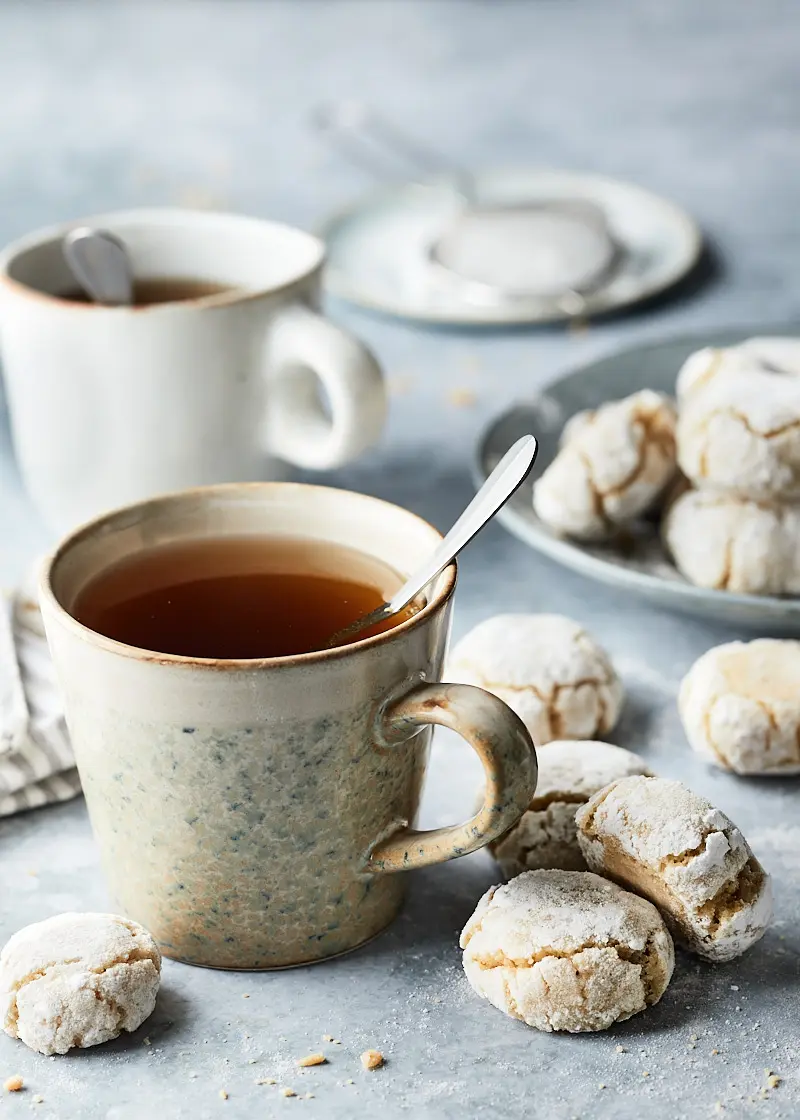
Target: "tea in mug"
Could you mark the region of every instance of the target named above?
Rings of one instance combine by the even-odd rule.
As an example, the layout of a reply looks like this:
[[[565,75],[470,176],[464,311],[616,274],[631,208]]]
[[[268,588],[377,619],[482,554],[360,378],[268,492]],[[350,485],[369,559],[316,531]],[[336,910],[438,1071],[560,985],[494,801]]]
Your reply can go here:
[[[114,564],[90,581],[79,593],[71,612],[82,625],[119,642],[158,653],[213,659],[258,659],[301,654],[325,649],[333,635],[381,605],[400,587],[403,579],[386,564],[355,549],[323,541],[257,536],[190,539],[152,548]],[[413,615],[419,606],[412,606],[354,637],[355,641],[392,628]]]
[[[134,280],[133,307],[141,307],[157,304],[195,300],[232,291],[231,285],[190,278],[142,278]],[[82,290],[76,290],[58,294],[58,298],[72,302],[91,303],[95,302]]]

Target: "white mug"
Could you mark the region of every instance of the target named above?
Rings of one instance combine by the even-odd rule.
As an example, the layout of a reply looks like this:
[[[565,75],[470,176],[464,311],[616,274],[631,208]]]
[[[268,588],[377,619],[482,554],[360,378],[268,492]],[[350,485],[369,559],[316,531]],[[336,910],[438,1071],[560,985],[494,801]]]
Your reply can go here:
[[[62,531],[107,509],[168,491],[206,484],[284,477],[282,462],[313,469],[333,468],[355,457],[378,439],[386,411],[385,389],[378,365],[366,347],[317,312],[325,247],[316,237],[287,226],[241,216],[176,209],[153,209],[103,215],[28,235],[0,252],[0,344],[15,451],[27,491],[52,528]],[[144,279],[188,279],[230,285],[230,289],[202,298],[130,308],[107,307],[57,298],[77,289],[62,255],[63,234],[80,224],[109,229],[125,241],[136,277]],[[319,400],[319,382],[328,396],[330,417]]]

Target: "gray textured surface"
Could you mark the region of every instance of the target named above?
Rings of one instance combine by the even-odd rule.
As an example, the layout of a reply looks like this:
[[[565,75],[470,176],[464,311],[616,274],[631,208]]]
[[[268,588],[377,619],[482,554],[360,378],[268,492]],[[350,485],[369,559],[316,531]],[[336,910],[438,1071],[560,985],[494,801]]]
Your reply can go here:
[[[373,343],[394,383],[393,411],[384,446],[329,481],[382,494],[446,526],[470,493],[467,457],[487,417],[568,365],[646,337],[718,324],[783,322],[800,316],[800,240],[795,187],[800,169],[797,63],[800,23],[792,0],[732,5],[728,1],[483,3],[401,0],[97,4],[62,2],[0,5],[0,242],[44,222],[123,204],[206,201],[311,226],[366,183],[319,146],[305,125],[309,109],[323,96],[363,96],[459,159],[480,164],[542,162],[626,175],[687,205],[720,247],[721,276],[696,295],[570,336],[560,331],[479,335],[425,332],[337,307],[334,313]],[[657,771],[684,779],[732,814],[776,879],[776,920],[765,940],[744,959],[714,969],[680,955],[674,981],[659,1007],[602,1036],[558,1037],[529,1031],[474,998],[460,972],[456,934],[495,872],[482,855],[414,876],[408,908],[391,932],[355,956],[300,972],[246,976],[167,966],[160,1005],[149,1026],[128,1040],[51,1063],[1,1038],[0,1074],[22,1073],[31,1089],[17,1097],[0,1095],[0,1116],[134,1118],[281,1116],[294,1109],[334,1120],[357,1117],[677,1117],[748,1116],[796,1116],[800,1110],[800,1042],[797,1023],[800,938],[798,783],[743,781],[707,770],[689,755],[673,708],[676,682],[695,656],[731,632],[663,614],[558,569],[494,527],[464,554],[455,632],[500,609],[551,609],[582,619],[609,646],[626,678],[631,699],[617,740],[641,750]],[[7,821],[0,826],[0,936],[56,910],[104,906],[104,891],[81,802]],[[15,483],[5,443],[0,462],[0,578],[14,579],[45,540]],[[436,751],[426,805],[426,822],[451,820],[465,809],[477,777],[460,744],[444,738]],[[341,1039],[328,1066],[299,1075],[292,1059],[320,1047],[324,1032]],[[367,1045],[384,1049],[390,1064],[374,1074],[361,1072],[356,1055]],[[254,1079],[270,1075],[315,1099],[286,1101]],[[474,408],[455,408],[448,394],[468,387],[477,394]],[[785,1080],[762,1101],[766,1067]]]

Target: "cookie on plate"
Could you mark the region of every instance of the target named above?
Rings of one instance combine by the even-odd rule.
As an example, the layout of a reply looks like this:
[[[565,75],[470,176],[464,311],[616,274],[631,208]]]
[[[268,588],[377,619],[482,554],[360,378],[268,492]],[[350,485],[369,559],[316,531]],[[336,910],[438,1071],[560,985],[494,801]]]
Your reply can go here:
[[[784,337],[753,337],[737,345],[725,348],[705,347],[691,354],[679,371],[676,384],[676,390],[679,406],[696,390],[708,385],[711,381],[719,377],[756,370],[779,372],[792,375],[800,375],[800,338]]]
[[[706,490],[689,490],[676,498],[666,510],[661,529],[665,545],[680,572],[692,583],[701,587],[759,595],[795,594],[800,592],[800,507],[773,502],[759,501]]]
[[[763,936],[772,915],[771,881],[738,829],[720,810],[679,782],[659,778],[634,776],[621,779],[600,791],[576,813],[579,843],[588,867],[645,896],[659,907],[676,941],[710,961],[727,961],[741,954]]]
[[[709,347],[701,348],[690,355],[679,370],[676,381],[676,395],[679,409],[683,407],[691,394],[705,387],[718,378],[736,374],[746,373],[763,368],[763,364],[756,354],[748,353],[741,345],[727,348]]]
[[[658,1001],[668,985],[674,966],[674,946],[657,909],[645,900],[596,875],[578,871],[538,870],[525,872],[504,886],[493,887],[484,895],[462,932],[463,967],[473,989],[498,1009],[542,1031],[596,1032],[626,1019]]]
[[[678,465],[695,487],[722,491],[760,500],[792,500],[800,498],[800,377],[754,365],[714,376],[707,374],[696,377],[690,390],[684,390],[676,432]]]
[[[712,648],[696,661],[682,682],[678,700],[680,715],[689,741],[694,750],[719,767],[740,774],[778,776],[800,773],[800,642],[792,640],[757,639],[749,642],[732,642]]]
[[[586,865],[578,844],[575,816],[578,807],[597,791],[618,778],[634,774],[647,775],[651,773],[642,758],[629,750],[603,742],[566,740],[551,742],[537,750],[538,779],[535,797],[514,827],[487,846],[507,879],[531,869],[585,870]]]
[[[676,464],[674,405],[669,399],[650,390],[642,390],[624,399],[606,404],[594,411],[578,413],[565,427],[560,451],[534,486],[533,503],[537,516],[556,533],[585,540],[604,539],[615,529],[645,512],[654,504],[675,474]]]
[[[623,705],[623,687],[607,653],[577,622],[563,616],[546,614],[504,614],[492,617],[476,626],[455,645],[448,660],[447,678],[455,682],[475,685],[495,694],[512,708],[524,722],[537,746],[559,739],[600,739],[614,727]]]

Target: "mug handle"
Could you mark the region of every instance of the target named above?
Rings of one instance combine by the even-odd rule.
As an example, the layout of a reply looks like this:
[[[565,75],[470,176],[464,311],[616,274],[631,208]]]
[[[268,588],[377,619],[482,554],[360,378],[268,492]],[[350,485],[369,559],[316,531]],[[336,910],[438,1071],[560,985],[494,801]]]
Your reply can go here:
[[[534,745],[522,720],[496,696],[474,686],[459,684],[434,684],[418,687],[384,709],[381,726],[382,736],[388,747],[400,745],[424,725],[433,724],[447,727],[459,733],[477,753],[484,767],[486,783],[483,804],[473,817],[459,825],[424,831],[405,828],[378,842],[371,849],[365,870],[373,872],[399,872],[446,861],[474,851],[501,835],[516,823],[530,804],[536,788],[538,771]]]
[[[385,386],[378,363],[367,347],[324,317],[302,303],[292,303],[277,310],[270,326],[267,350],[267,366],[269,382],[266,427],[267,452],[300,467],[311,469],[330,469],[344,464],[377,442],[383,427],[387,407]],[[320,381],[329,399],[330,415],[323,409],[318,390]]]

